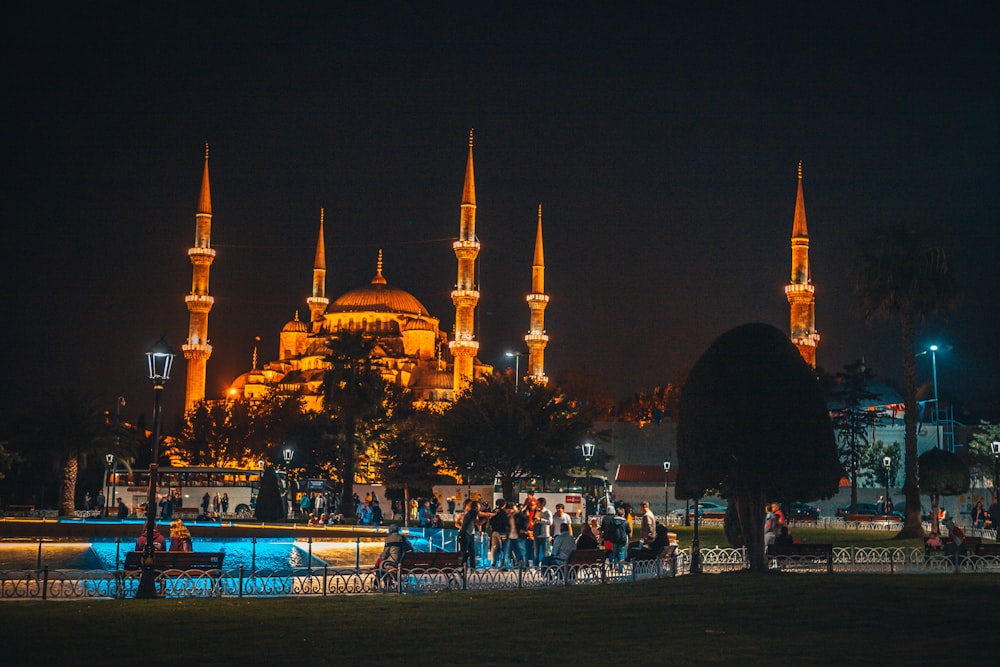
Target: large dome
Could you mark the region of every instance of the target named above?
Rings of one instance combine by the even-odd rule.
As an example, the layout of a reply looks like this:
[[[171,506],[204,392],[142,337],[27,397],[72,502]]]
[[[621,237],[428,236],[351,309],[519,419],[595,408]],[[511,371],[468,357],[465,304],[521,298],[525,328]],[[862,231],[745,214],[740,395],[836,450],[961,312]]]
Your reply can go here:
[[[389,286],[380,270],[370,284],[350,291],[342,295],[332,303],[326,312],[378,312],[399,313],[429,316],[429,312],[417,298],[404,290]]]

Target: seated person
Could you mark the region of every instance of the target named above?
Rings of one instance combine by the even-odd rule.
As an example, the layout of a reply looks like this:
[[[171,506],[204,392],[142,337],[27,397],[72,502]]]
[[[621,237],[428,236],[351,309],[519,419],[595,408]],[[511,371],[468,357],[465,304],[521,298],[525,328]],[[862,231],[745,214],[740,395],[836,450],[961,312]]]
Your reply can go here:
[[[170,537],[170,551],[178,551],[189,552],[193,551],[192,538],[190,532],[181,519],[174,519],[171,524]]]
[[[925,552],[944,551],[944,544],[938,532],[932,531],[925,541]]]
[[[163,535],[154,527],[153,534],[153,547],[154,551],[166,551],[166,541]],[[144,530],[136,541],[135,551],[143,551],[147,542],[146,532]]]
[[[589,523],[584,524],[581,533],[576,542],[576,548],[582,550],[599,549],[600,545],[598,538],[597,519],[591,519]]]
[[[377,560],[375,565],[377,569],[383,572],[395,568],[399,563],[404,553],[413,550],[413,546],[404,535],[400,534],[398,525],[392,523],[389,527],[383,551]]]
[[[655,527],[655,537],[652,542],[643,544],[639,547],[631,547],[628,553],[627,560],[651,560],[656,558],[660,553],[663,548],[669,544],[669,537],[667,529],[663,524],[658,522]]]
[[[555,537],[552,544],[552,551],[550,555],[543,558],[542,565],[549,566],[557,566],[565,564],[568,560],[571,554],[577,549],[568,523],[563,523],[560,527],[560,534]]]

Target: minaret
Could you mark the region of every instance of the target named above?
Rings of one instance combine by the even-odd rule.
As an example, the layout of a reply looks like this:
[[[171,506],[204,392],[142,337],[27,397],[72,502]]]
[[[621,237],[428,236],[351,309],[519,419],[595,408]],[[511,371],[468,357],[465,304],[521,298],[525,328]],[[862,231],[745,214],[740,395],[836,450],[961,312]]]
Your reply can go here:
[[[476,207],[473,162],[473,134],[470,129],[467,164],[461,206],[459,239],[452,244],[458,263],[457,284],[451,295],[456,311],[454,338],[449,344],[454,361],[454,374],[453,391],[456,398],[471,384],[473,372],[473,361],[480,345],[475,339],[474,317],[480,294],[475,281],[475,262],[480,250],[480,245],[476,238],[475,229]]]
[[[816,348],[820,338],[815,328],[815,298],[809,263],[809,242],[802,183],[802,164],[800,160],[798,167],[798,185],[791,240],[791,281],[785,288],[785,293],[790,305],[790,338],[799,350],[804,360],[814,368],[816,364]]]
[[[329,304],[329,300],[325,293],[325,279],[326,273],[324,227],[324,209],[321,208],[319,232],[313,271],[312,295],[306,300],[311,313],[312,329],[314,333],[320,333],[323,322],[323,316]]]
[[[187,251],[193,268],[191,292],[184,298],[189,314],[189,324],[187,342],[181,347],[187,364],[185,411],[192,409],[197,402],[205,399],[206,372],[207,362],[213,351],[208,338],[208,316],[214,304],[214,298],[209,295],[209,273],[216,254],[210,243],[212,213],[209,180],[209,150],[206,142],[203,176],[196,218],[195,245]]]
[[[545,293],[544,280],[544,258],[542,228],[542,207],[539,203],[534,256],[532,266],[532,292],[525,297],[530,310],[530,320],[529,331],[525,336],[525,341],[529,351],[528,373],[534,380],[544,383],[548,382],[544,372],[544,353],[548,340],[544,325],[544,313],[549,301],[549,296]]]

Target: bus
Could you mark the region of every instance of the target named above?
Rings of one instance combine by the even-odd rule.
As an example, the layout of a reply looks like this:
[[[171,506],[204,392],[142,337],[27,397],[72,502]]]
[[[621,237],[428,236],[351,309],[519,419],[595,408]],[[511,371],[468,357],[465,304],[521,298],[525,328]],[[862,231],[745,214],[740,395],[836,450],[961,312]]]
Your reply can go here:
[[[227,494],[229,503],[226,512],[220,510],[218,518],[248,518],[252,516],[259,490],[263,470],[200,466],[158,466],[156,497],[158,501],[168,494],[174,498],[174,515],[181,518],[202,516],[203,497],[207,493],[210,499],[209,514],[214,516],[213,499]],[[119,498],[123,499],[131,514],[144,517],[149,485],[149,470],[114,471],[108,503],[111,508],[115,507]],[[280,490],[287,491],[288,485],[285,471],[275,470]]]
[[[600,475],[580,476],[569,475],[550,480],[529,476],[514,478],[514,489],[518,501],[523,503],[531,491],[536,498],[545,497],[548,508],[553,510],[557,504],[563,504],[566,513],[575,518],[583,518],[585,508],[587,517],[603,514],[610,508],[614,510],[615,506],[612,487],[607,477]],[[494,483],[494,503],[503,497],[501,478],[497,476]],[[584,508],[584,498],[588,500]]]

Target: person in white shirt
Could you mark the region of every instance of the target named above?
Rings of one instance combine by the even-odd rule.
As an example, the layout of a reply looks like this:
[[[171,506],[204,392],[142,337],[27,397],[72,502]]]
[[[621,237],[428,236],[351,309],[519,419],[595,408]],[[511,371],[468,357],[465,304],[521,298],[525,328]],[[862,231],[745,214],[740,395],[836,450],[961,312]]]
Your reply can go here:
[[[570,534],[572,538],[571,521],[571,517],[567,514],[565,512],[564,504],[558,503],[556,506],[555,512],[552,516],[551,532],[554,537],[558,537],[561,533],[561,526],[564,524],[570,526]]]
[[[534,563],[539,564],[543,563],[543,558],[548,556],[551,552],[550,541],[550,530],[553,523],[553,514],[546,506],[546,498],[538,498],[535,514],[535,520],[533,528],[535,554]]]

